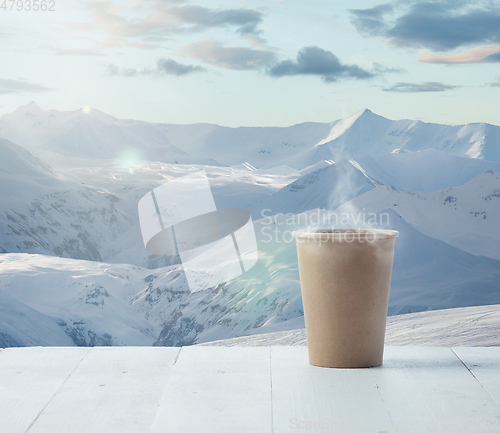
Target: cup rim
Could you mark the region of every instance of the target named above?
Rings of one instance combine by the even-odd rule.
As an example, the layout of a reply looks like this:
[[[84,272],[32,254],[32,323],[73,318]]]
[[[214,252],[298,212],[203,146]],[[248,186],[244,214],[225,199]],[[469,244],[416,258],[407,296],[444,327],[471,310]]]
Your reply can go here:
[[[373,238],[378,239],[391,239],[399,236],[399,232],[395,230],[383,229],[346,228],[340,229],[326,229],[304,230],[293,231],[292,234],[295,238],[306,239],[341,239],[348,235],[355,235],[356,238],[363,239]]]

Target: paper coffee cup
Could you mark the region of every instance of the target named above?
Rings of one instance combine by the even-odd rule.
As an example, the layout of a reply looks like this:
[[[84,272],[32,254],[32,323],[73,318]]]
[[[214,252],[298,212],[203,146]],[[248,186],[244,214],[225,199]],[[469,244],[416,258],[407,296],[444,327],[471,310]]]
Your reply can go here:
[[[377,366],[382,364],[386,323],[395,240],[399,233],[391,230],[353,229],[336,229],[332,230],[300,231],[292,233],[296,238],[301,286],[310,364],[323,367],[352,368]]]

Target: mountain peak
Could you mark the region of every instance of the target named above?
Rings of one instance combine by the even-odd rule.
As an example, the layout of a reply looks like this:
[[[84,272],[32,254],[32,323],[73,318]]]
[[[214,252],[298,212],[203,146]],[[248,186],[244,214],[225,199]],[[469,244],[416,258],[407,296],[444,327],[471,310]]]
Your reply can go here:
[[[353,115],[349,117],[359,118],[363,116],[369,116],[370,114],[374,114],[370,109],[366,108],[364,108]]]
[[[370,119],[379,119],[388,120],[388,119],[371,111],[370,109],[366,108],[357,112],[351,116],[344,119],[342,120],[352,122],[351,125],[355,123],[357,121],[362,120],[364,121]]]
[[[335,121],[332,123],[337,124],[342,123],[342,124],[351,126],[358,120],[362,118],[366,118],[374,114],[372,111],[367,108],[365,108],[347,117]]]
[[[34,101],[30,101],[30,102],[26,104],[19,107],[18,108],[16,111],[18,110],[29,109],[34,109],[38,110],[43,111],[38,104]]]
[[[390,122],[389,120],[372,112],[372,111],[366,108],[350,116],[343,119],[338,120],[332,123],[332,128],[328,136],[317,144],[317,146],[325,144],[338,138],[348,131],[353,125],[361,123],[365,124],[376,123],[380,119],[381,121]]]
[[[38,106],[38,104],[34,101],[32,101],[28,103],[19,107],[10,114],[12,114],[36,115],[38,113],[44,113],[44,110]]]
[[[376,114],[369,109],[365,108],[357,112],[350,116],[336,121],[334,124],[341,125],[346,129],[352,126],[356,123],[370,121],[368,122],[378,121],[376,120],[389,121],[384,117]]]

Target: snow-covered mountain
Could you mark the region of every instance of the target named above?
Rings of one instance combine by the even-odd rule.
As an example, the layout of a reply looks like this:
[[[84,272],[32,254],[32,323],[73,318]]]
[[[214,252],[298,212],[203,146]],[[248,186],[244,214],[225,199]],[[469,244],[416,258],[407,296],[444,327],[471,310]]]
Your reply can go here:
[[[30,201],[39,196],[48,193],[59,191],[65,188],[65,179],[61,177],[49,166],[34,156],[26,150],[7,140],[0,139],[0,180],[2,187],[2,191],[0,197],[0,203],[2,210],[17,203]]]
[[[97,110],[79,110],[68,112],[53,110],[44,111],[33,102],[0,117],[0,136],[28,148],[35,147],[40,151],[47,151],[68,156],[102,159],[109,158],[161,161],[161,162],[233,166],[247,162],[257,168],[269,168],[284,164],[299,170],[324,160],[356,159],[366,156],[382,155],[393,152],[414,152],[427,149],[435,149],[455,155],[500,162],[500,127],[483,123],[454,126],[434,124],[411,120],[391,121],[366,109],[346,118],[327,123],[306,123],[285,127],[247,127],[231,128],[208,124],[177,125],[118,119]]]
[[[405,120],[391,121],[368,110],[364,110],[348,118],[333,123],[329,135],[304,155],[305,160],[310,164],[322,159],[332,159],[337,160],[343,158],[355,159],[365,156],[381,155],[393,152],[414,152],[427,149],[435,149],[459,156],[464,156],[492,161],[500,161],[500,127],[483,123],[454,126],[428,123],[412,120]]]
[[[481,159],[459,157],[433,149],[428,149],[409,153],[393,153],[376,156],[368,156],[357,159],[356,162],[366,175],[384,185],[390,185],[403,190],[415,192],[419,191],[428,192],[448,187],[463,185],[482,173],[490,170],[500,172],[500,162],[492,162]],[[500,147],[500,140],[497,146]]]
[[[168,125],[117,119],[95,110],[69,112],[44,111],[32,103],[0,118],[0,225],[0,259],[0,345],[98,344],[183,345],[277,329],[303,320],[295,245],[290,232],[297,228],[368,224],[360,215],[375,214],[378,225],[398,230],[389,314],[464,306],[500,303],[499,221],[500,211],[500,158],[495,157],[499,127],[477,124],[455,127],[385,119],[367,110],[330,124],[307,123],[287,128],[226,128],[215,125]],[[151,256],[143,247],[136,206],[143,194],[175,178],[205,169],[218,207],[240,207],[252,212],[259,249],[259,261],[250,271],[231,281],[206,291],[190,293],[177,257]]]
[[[485,257],[472,255],[439,240],[422,234],[402,218],[395,210],[384,209],[376,214],[377,223],[368,226],[399,230],[400,234],[396,241],[392,283],[389,304],[389,314],[397,314],[431,309],[499,303],[493,299],[500,299],[500,261]],[[290,246],[295,247],[290,232],[307,226],[310,221],[316,220],[330,222],[337,227],[344,227],[342,215],[339,210],[331,211],[314,209],[294,218],[287,215],[278,215],[271,218],[265,218],[257,222],[256,227],[261,235],[260,241],[265,245],[259,244],[259,251],[269,249],[269,255],[276,263],[270,264],[269,268],[285,269],[288,274],[297,268],[295,256],[286,256],[285,252],[289,252]],[[352,220],[346,222],[345,226],[353,226]],[[265,285],[267,277],[263,277],[260,283]]]
[[[144,194],[159,185],[179,176],[202,169],[207,171],[216,203],[220,207],[248,207],[266,199],[298,176],[293,176],[236,169],[205,166],[186,166],[174,164],[148,163],[131,169],[117,161],[100,162],[97,166],[92,161],[82,160],[81,167],[60,168],[57,172],[22,148],[6,140],[0,139],[0,179],[2,188],[0,196],[0,252],[19,252],[47,254],[78,259],[129,263],[149,267],[164,266],[171,263],[163,257],[150,255],[143,247],[136,204]]]
[[[130,305],[130,301],[135,295],[137,281],[144,277],[144,270],[128,265],[114,265],[53,257],[42,255],[14,254],[5,254],[0,256],[0,272],[2,283],[2,294],[16,301],[10,314],[20,316],[29,308],[37,311],[37,316],[24,318],[23,326],[27,327],[29,319],[34,327],[38,323],[44,326],[43,335],[37,337],[43,341],[54,342],[61,340],[64,334],[70,343],[80,345],[148,345],[155,341],[153,328],[144,317],[138,316]],[[26,345],[26,337],[13,333],[13,339]],[[0,332],[8,334],[4,320],[0,325]]]
[[[35,346],[66,346],[75,344],[70,337],[58,323],[56,318],[48,316],[9,295],[6,291],[0,289],[0,347]]]
[[[29,152],[6,140],[0,140],[0,178],[2,189],[0,196],[0,252],[24,252],[48,254],[92,260],[103,260],[102,249],[131,226],[132,221],[119,207],[120,198],[108,191],[82,185],[65,179],[39,160],[33,157]]]
[[[353,199],[337,209],[338,214],[354,209],[363,209],[367,212],[379,212],[384,209],[389,208],[394,210],[420,232],[437,239],[475,255],[483,255],[500,260],[500,227],[499,223],[500,209],[500,172],[488,171],[479,175],[465,184],[457,187],[451,187],[429,192],[422,192],[416,193],[404,191],[390,186],[383,185]]]
[[[278,329],[288,321],[301,320],[302,308],[295,245],[289,232],[301,225],[282,225],[287,216],[276,216],[277,225],[270,225],[266,219],[258,220],[255,225],[259,249],[259,261],[251,270],[230,282],[206,291],[191,293],[179,265],[152,270],[121,264],[111,264],[24,254],[0,254],[0,290],[16,301],[15,311],[30,308],[43,315],[45,321],[58,324],[59,328],[54,338],[61,338],[61,330],[71,338],[74,344],[104,344],[183,345],[197,343]],[[396,246],[389,312],[394,314],[435,309],[500,303],[500,262],[489,258],[473,256],[438,240],[423,235],[408,224],[393,211],[389,211],[389,225],[401,232]],[[6,340],[9,329],[4,325],[0,330]],[[24,344],[22,336],[16,335],[11,338]]]
[[[260,218],[265,215],[274,215],[278,213],[288,213],[297,214],[314,208],[329,209],[334,209],[349,200],[374,188],[377,184],[353,164],[346,160],[342,160],[337,163],[330,162],[318,163],[312,166],[316,170],[310,171],[306,169],[300,172],[301,176],[296,180],[287,185],[266,200],[255,205],[252,211],[253,218]]]
[[[8,139],[22,146],[80,158],[106,159],[115,158],[127,159],[132,161],[145,159],[156,161],[187,163],[207,163],[217,165],[216,161],[211,160],[203,161],[169,143],[163,127],[152,123],[130,120],[121,120],[97,110],[88,111],[83,109],[66,112],[55,110],[44,111],[36,103],[32,102],[11,113],[6,114],[0,118],[0,137]]]

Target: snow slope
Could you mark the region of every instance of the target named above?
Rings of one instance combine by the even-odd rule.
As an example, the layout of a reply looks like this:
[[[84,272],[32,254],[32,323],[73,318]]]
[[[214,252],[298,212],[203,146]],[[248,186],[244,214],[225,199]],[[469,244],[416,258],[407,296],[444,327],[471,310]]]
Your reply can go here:
[[[455,127],[385,119],[367,110],[329,124],[302,124],[287,128],[225,128],[214,125],[168,125],[117,119],[95,110],[69,112],[44,111],[32,103],[0,118],[0,252],[29,254],[0,254],[0,341],[4,345],[61,344],[92,344],[183,345],[279,329],[302,322],[302,308],[295,245],[291,233],[295,228],[368,224],[358,212],[373,213],[381,226],[399,229],[389,314],[474,305],[500,303],[499,233],[497,221],[500,215],[500,179],[495,160],[499,127],[477,124]],[[239,207],[252,211],[259,248],[259,263],[235,280],[203,292],[190,293],[176,257],[149,256],[142,243],[136,204],[146,192],[170,180],[205,169],[218,207]],[[382,213],[388,215],[389,225],[380,221]],[[289,213],[300,216],[289,221]],[[343,212],[351,219],[343,222]]]
[[[271,168],[281,164],[291,155],[299,155],[306,149],[310,148],[327,135],[331,124],[319,123],[303,123],[287,127],[244,127],[232,128],[205,124],[183,125],[173,125],[167,124],[162,126],[168,136],[170,143],[192,155],[200,155],[206,158],[213,158],[223,165],[229,166],[247,162],[257,168]],[[295,169],[300,169],[309,165],[284,163]]]
[[[65,333],[63,328],[58,323],[56,318],[44,314],[32,308],[9,295],[6,291],[0,290],[0,347],[39,346],[67,346],[74,345],[73,340]]]
[[[61,329],[72,339],[66,344],[89,345],[162,345],[177,346],[234,335],[239,331],[260,326],[266,319],[279,313],[283,306],[274,302],[268,303],[266,296],[280,297],[286,305],[290,300],[290,293],[284,289],[279,294],[273,293],[273,288],[250,288],[241,281],[234,281],[232,286],[221,285],[213,290],[194,293],[190,292],[183,274],[177,265],[152,271],[132,266],[90,262],[46,256],[21,254],[1,254],[0,259],[0,294],[5,294],[0,300],[5,303],[4,309],[11,311],[21,311],[36,310],[37,314],[27,316],[28,322],[24,328],[35,328],[42,316],[52,319],[53,328],[45,327],[46,331],[44,343],[61,344]],[[27,345],[40,340],[36,335],[30,338],[11,333],[8,314],[0,328],[3,341]],[[282,284],[287,282],[279,275],[273,279]]]
[[[43,150],[74,157],[103,159],[116,158],[136,160],[157,160],[167,162],[173,162],[208,163],[217,165],[216,161],[212,160],[202,161],[197,159],[195,155],[188,156],[184,151],[170,144],[164,131],[155,124],[132,120],[122,120],[93,109],[87,114],[83,109],[67,112],[52,110],[43,111],[35,102],[20,107],[12,113],[6,114],[0,118],[0,137],[7,138],[23,146],[30,148],[35,147]]]
[[[26,150],[9,141],[4,139],[0,139],[0,185],[3,187],[0,195],[0,207],[4,209],[17,203],[29,201],[42,194],[50,192],[59,191],[65,187],[65,179],[61,178],[53,169]]]
[[[500,346],[500,305],[489,305],[485,306],[447,309],[406,314],[388,317],[386,331],[385,344],[399,346],[409,345],[425,346],[460,347],[467,346]],[[294,329],[215,341],[200,344],[200,345],[233,346],[275,346],[279,345],[306,346],[307,342],[306,332],[304,328]]]
[[[368,176],[382,184],[413,192],[419,191],[428,192],[443,188],[462,185],[468,182],[480,174],[489,170],[500,171],[500,163],[486,161],[481,159],[460,157],[433,149],[428,149],[410,153],[393,153],[376,156],[368,156],[357,159],[356,162]]]
[[[357,197],[335,210],[340,213],[352,209],[365,209],[365,212],[378,212],[386,208],[394,209],[413,226],[421,232],[431,237],[442,240],[451,245],[475,255],[483,255],[500,260],[500,232],[499,228],[500,206],[500,172],[487,171],[483,173],[461,186],[446,188],[437,191],[413,193],[386,186],[380,186]]]
[[[28,308],[36,310],[38,315],[29,316],[32,326],[45,324],[38,316],[52,317],[54,321],[54,328],[46,327],[45,342],[51,345],[62,344],[60,336],[62,329],[68,338],[65,344],[88,345],[149,345],[153,343],[153,329],[146,319],[139,316],[129,304],[130,299],[135,295],[137,281],[144,277],[142,269],[126,265],[114,265],[38,255],[18,254],[5,254],[0,256],[1,294],[22,304],[15,309],[20,312]]]
[[[171,263],[171,259],[147,254],[142,241],[137,211],[137,203],[144,194],[157,186],[177,177],[203,169],[207,171],[216,203],[220,207],[236,207],[247,208],[266,199],[298,176],[274,174],[272,170],[264,172],[204,166],[169,164],[149,161],[133,166],[123,165],[121,161],[112,160],[95,162],[84,158],[75,168],[76,161],[71,158],[69,167],[65,168],[67,158],[54,159],[58,166],[57,172],[33,156],[25,149],[5,140],[0,140],[0,252],[21,252],[47,254],[78,259],[129,263],[149,267],[164,266]]]
[[[472,255],[441,241],[425,235],[413,228],[395,212],[389,210],[391,228],[400,231],[400,236],[396,242],[391,294],[389,304],[389,315],[443,308],[473,306],[500,303],[500,262],[486,257]]]
[[[281,225],[272,226],[264,219],[255,223],[259,249],[259,261],[251,270],[230,282],[206,291],[191,293],[179,265],[151,270],[123,264],[102,263],[26,254],[0,254],[0,290],[24,305],[54,319],[75,344],[185,345],[273,330],[290,320],[300,321],[303,315],[295,244],[289,232],[297,227]],[[390,227],[401,231],[397,242],[389,310],[390,314],[433,309],[500,303],[500,262],[484,257],[476,257],[420,233],[404,222],[394,211],[390,211]],[[266,227],[279,230],[269,239]]]
[[[329,136],[304,155],[306,162],[310,164],[322,159],[332,159],[337,160],[342,157],[351,159],[355,159],[365,156],[381,155],[393,152],[414,152],[431,148],[443,151],[454,155],[485,159],[491,161],[500,161],[500,127],[482,123],[455,126],[434,124],[411,120],[405,120],[391,121],[366,109],[348,118],[334,122]]]
[[[82,185],[65,179],[25,150],[12,143],[0,140],[0,180],[1,184],[0,205],[0,252],[24,252],[49,254],[86,259],[101,260],[100,249],[116,238],[119,232],[130,226],[131,220],[116,206],[120,199],[107,191]]]
[[[437,239],[424,235],[409,224],[396,212],[390,209],[383,209],[375,219],[378,223],[366,227],[390,228],[401,232],[396,241],[391,294],[389,305],[389,315],[433,309],[500,303],[500,262],[486,257],[474,256]],[[286,251],[286,244],[294,250],[295,246],[291,231],[307,227],[304,222],[317,221],[321,222],[316,226],[329,227],[353,226],[352,221],[345,221],[339,211],[310,210],[300,217],[293,218],[285,215],[262,219],[258,223],[264,225],[257,229],[261,236],[261,242],[267,242],[265,248],[275,249],[277,244],[282,250],[270,252],[280,270],[289,266],[295,269],[294,257],[280,257],[279,251]],[[261,284],[265,284],[264,277]],[[307,228],[315,228],[311,225]]]
[[[374,188],[376,184],[361,171],[346,160],[342,160],[338,163],[327,163],[322,167],[310,172],[306,171],[301,177],[284,187],[266,200],[255,206],[251,213],[254,218],[282,213],[298,214],[311,209],[319,208],[332,210],[349,200]],[[317,164],[311,167],[317,168]]]

